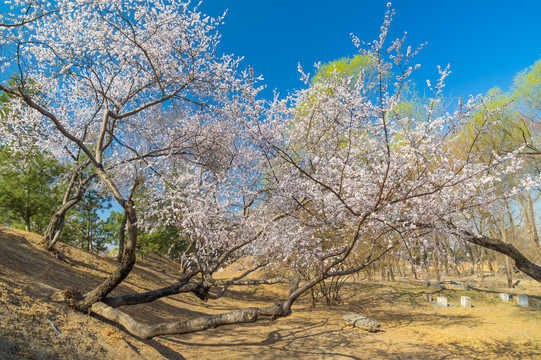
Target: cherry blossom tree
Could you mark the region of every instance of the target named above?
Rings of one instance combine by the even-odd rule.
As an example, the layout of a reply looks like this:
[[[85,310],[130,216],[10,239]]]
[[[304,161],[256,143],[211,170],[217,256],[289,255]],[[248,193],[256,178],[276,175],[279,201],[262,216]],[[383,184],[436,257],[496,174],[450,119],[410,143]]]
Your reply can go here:
[[[245,97],[236,95],[253,88],[249,74],[236,71],[239,60],[229,56],[217,57],[214,50],[219,38],[214,28],[222,20],[205,17],[189,4],[178,1],[134,1],[63,1],[55,2],[13,1],[14,12],[21,15],[3,14],[1,70],[6,69],[11,63],[16,65],[21,81],[14,87],[2,85],[1,90],[14,96],[8,107],[12,116],[6,120],[7,137],[32,129],[31,136],[40,137],[40,146],[58,158],[78,162],[82,168],[89,165],[100,180],[100,186],[108,191],[127,213],[127,241],[122,262],[117,270],[98,287],[77,301],[77,307],[86,308],[104,297],[122,281],[133,267],[137,237],[137,215],[130,195],[145,175],[154,172],[153,164],[158,164],[162,158],[183,153],[192,134],[196,134],[199,125],[196,113],[224,112],[233,111],[234,102],[242,102]],[[163,113],[178,107],[183,120],[169,118]]]
[[[500,196],[494,189],[500,177],[517,169],[514,153],[496,157],[489,163],[481,161],[478,153],[458,156],[451,146],[474,111],[484,106],[481,96],[459,104],[455,112],[439,115],[434,111],[449,69],[441,69],[433,100],[426,108],[422,120],[402,113],[398,105],[415,65],[410,64],[416,51],[405,47],[403,37],[384,47],[392,15],[388,9],[379,38],[368,46],[353,38],[362,55],[370,59],[370,74],[331,71],[314,83],[284,99],[277,98],[267,105],[257,97],[257,80],[251,71],[239,71],[239,59],[216,55],[218,19],[207,18],[183,1],[63,0],[54,3],[18,0],[13,3],[21,15],[3,14],[1,67],[4,71],[10,62],[16,65],[21,81],[18,86],[0,85],[0,90],[13,95],[4,138],[32,129],[29,135],[40,139],[40,146],[58,158],[92,169],[99,181],[99,186],[110,193],[127,214],[127,241],[120,265],[102,284],[85,294],[67,299],[79,310],[94,312],[123,325],[128,331],[142,338],[199,331],[220,326],[288,316],[296,299],[327,278],[356,273],[411,238],[429,242],[427,232],[435,231],[456,241],[460,238],[510,255],[525,273],[540,280],[541,270],[511,246],[470,231],[469,209],[491,207]],[[191,292],[204,300],[220,297],[231,286],[288,283],[291,291],[281,302],[265,307],[254,307],[211,316],[154,325],[143,325],[117,307],[150,302],[169,295]],[[161,289],[120,296],[109,296],[134,267],[138,227],[174,226],[190,244],[187,273],[176,283]],[[242,262],[246,272],[224,281],[213,277],[220,267]],[[145,186],[146,200],[136,209],[133,199],[138,186]]]
[[[497,190],[501,177],[515,172],[521,167],[515,153],[485,156],[486,151],[471,151],[483,132],[489,129],[492,113],[482,97],[471,98],[466,102],[460,101],[454,112],[439,115],[437,110],[448,69],[439,69],[440,77],[435,86],[426,83],[435,95],[425,108],[425,115],[417,119],[401,112],[399,106],[402,94],[416,65],[411,64],[415,52],[409,46],[404,50],[404,39],[398,39],[384,47],[392,12],[388,10],[379,40],[367,45],[354,38],[361,54],[372,59],[371,64],[377,64],[377,81],[368,71],[357,78],[336,70],[333,76],[321,77],[307,89],[298,92],[288,99],[274,102],[269,118],[285,124],[283,132],[288,135],[272,145],[275,155],[273,169],[275,192],[273,199],[274,207],[286,211],[293,205],[301,207],[268,236],[274,240],[267,242],[284,258],[295,254],[295,267],[316,264],[317,274],[297,290],[301,292],[328,277],[353,273],[362,269],[367,262],[411,238],[421,241],[433,241],[425,232],[432,232],[459,241],[464,240],[502,253],[512,258],[520,270],[541,281],[541,268],[530,261],[512,246],[473,229],[472,210],[499,212],[497,201],[517,194],[520,188],[532,185],[525,182],[503,195]],[[475,130],[478,135],[470,139],[469,151],[458,155],[453,144],[463,140],[462,131],[470,123],[473,116],[480,113],[484,120]],[[345,262],[354,254],[361,257],[353,265]]]

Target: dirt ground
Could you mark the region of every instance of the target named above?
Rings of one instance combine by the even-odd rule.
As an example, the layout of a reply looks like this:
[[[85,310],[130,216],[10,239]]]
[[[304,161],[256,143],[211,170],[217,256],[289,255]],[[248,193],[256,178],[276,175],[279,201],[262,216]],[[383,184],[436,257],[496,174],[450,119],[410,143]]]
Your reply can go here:
[[[39,249],[39,235],[0,227],[0,359],[259,359],[541,359],[541,284],[527,278],[520,278],[520,288],[504,289],[504,279],[499,277],[473,278],[467,283],[476,289],[462,290],[446,281],[445,289],[425,288],[420,280],[406,279],[386,283],[351,281],[345,285],[343,306],[327,307],[320,303],[311,309],[309,298],[303,298],[295,305],[291,316],[271,322],[263,322],[225,327],[179,336],[163,336],[150,340],[136,339],[122,329],[99,318],[76,312],[51,299],[61,289],[76,287],[83,291],[89,290],[117,266],[113,259],[96,255],[62,244],[58,247],[76,266],[71,267]],[[149,323],[186,319],[206,314],[215,314],[249,306],[268,305],[282,298],[287,287],[234,287],[223,298],[205,303],[190,294],[178,295],[149,304],[122,308],[139,320]],[[154,289],[174,283],[179,277],[178,266],[165,259],[152,257],[140,263],[113,295]],[[380,332],[371,333],[342,325],[341,316],[351,312],[371,317],[383,325]],[[513,294],[528,294],[530,308],[518,307],[515,301],[505,304],[498,299],[498,293],[503,291]],[[447,297],[452,304],[446,308],[437,307],[423,299],[423,293]],[[458,306],[462,295],[472,297],[473,308],[467,309]]]

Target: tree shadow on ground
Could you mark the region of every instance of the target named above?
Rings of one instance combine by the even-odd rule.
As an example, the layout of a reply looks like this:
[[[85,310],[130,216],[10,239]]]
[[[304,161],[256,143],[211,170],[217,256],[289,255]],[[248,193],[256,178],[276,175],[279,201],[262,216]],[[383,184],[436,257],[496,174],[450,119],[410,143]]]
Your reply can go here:
[[[349,341],[340,334],[341,328],[328,329],[328,320],[315,323],[302,323],[293,328],[270,331],[264,339],[254,341],[242,340],[249,333],[249,328],[263,326],[259,324],[243,324],[248,331],[238,336],[239,340],[231,341],[230,337],[228,341],[213,342],[212,339],[224,339],[229,330],[215,329],[212,333],[198,334],[198,336],[175,336],[165,337],[166,342],[180,346],[203,347],[216,349],[221,348],[238,349],[239,355],[251,353],[251,358],[265,357],[271,354],[277,358],[300,359],[313,358],[313,356],[323,356],[330,358],[361,359],[358,357],[335,350],[339,347],[347,346]],[[321,346],[316,349],[311,345],[306,347],[306,343],[318,338]],[[326,339],[325,344],[321,344],[321,339]],[[188,340],[193,337],[193,341]]]
[[[503,359],[541,359],[541,349],[540,344],[534,344],[530,342],[523,343],[519,346],[511,340],[502,341],[501,339],[492,341],[480,341],[479,346],[474,347],[462,344],[453,343],[445,345],[453,352],[462,355],[468,358],[494,358],[495,354],[496,354]]]

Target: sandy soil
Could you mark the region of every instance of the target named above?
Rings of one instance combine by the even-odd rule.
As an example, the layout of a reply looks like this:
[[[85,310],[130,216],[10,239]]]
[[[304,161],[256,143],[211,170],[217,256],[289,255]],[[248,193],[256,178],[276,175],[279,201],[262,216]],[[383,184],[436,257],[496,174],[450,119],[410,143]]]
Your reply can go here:
[[[58,248],[77,266],[71,267],[38,248],[40,237],[34,234],[0,227],[0,359],[270,359],[541,359],[541,306],[535,304],[541,301],[541,284],[525,278],[519,283],[524,289],[504,289],[504,279],[497,276],[471,282],[476,290],[461,290],[448,284],[445,290],[423,287],[422,282],[409,279],[386,283],[348,282],[344,290],[344,304],[337,307],[327,307],[320,304],[311,309],[308,298],[303,298],[294,306],[292,316],[274,321],[232,326],[179,336],[164,336],[149,340],[135,338],[118,327],[99,318],[76,312],[51,299],[58,290],[76,287],[83,291],[91,289],[116,266],[115,261],[62,244]],[[219,300],[206,303],[189,294],[175,296],[148,304],[122,309],[140,320],[149,323],[187,319],[201,315],[218,313],[249,306],[268,305],[282,298],[288,288],[274,287],[235,287]],[[177,266],[164,258],[152,257],[137,265],[128,278],[113,294],[118,294],[149,290],[169,285],[179,277]],[[341,316],[350,312],[372,317],[382,324],[382,332],[370,333],[342,325]],[[531,307],[517,307],[516,302],[504,303],[497,298],[500,291],[529,295]],[[421,293],[446,296],[452,304],[447,308],[439,308],[424,300]],[[471,296],[474,307],[470,309],[458,307],[462,295]]]

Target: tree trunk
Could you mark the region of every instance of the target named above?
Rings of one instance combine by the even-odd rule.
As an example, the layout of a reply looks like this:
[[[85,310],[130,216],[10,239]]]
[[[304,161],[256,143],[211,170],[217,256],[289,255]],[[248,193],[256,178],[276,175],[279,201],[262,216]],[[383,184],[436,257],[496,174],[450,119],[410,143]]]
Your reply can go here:
[[[137,321],[130,316],[114,308],[108,306],[101,302],[96,302],[91,307],[91,311],[109,320],[117,323],[123,326],[127,331],[136,336],[145,339],[149,339],[161,335],[183,334],[196,332],[227,325],[254,322],[260,320],[274,320],[279,317],[286,316],[290,314],[284,310],[282,304],[275,304],[271,306],[259,308],[254,307],[238,310],[223,314],[202,316],[191,320],[166,323],[155,325],[145,325]]]
[[[426,278],[429,279],[431,278],[431,273],[428,260],[428,256],[424,256],[423,254],[423,266],[426,273]]]
[[[95,303],[102,300],[106,296],[127,277],[136,261],[136,255],[135,255],[137,240],[137,217],[132,199],[128,199],[123,203],[127,218],[127,243],[123,253],[122,260],[117,269],[103,282],[93,290],[86,294],[73,305],[81,311],[86,311]]]
[[[470,274],[472,277],[475,273],[475,261],[473,251],[471,247],[472,246],[466,245],[466,250],[467,248],[468,253],[470,256],[471,265],[470,266]]]
[[[535,264],[529,260],[512,245],[496,239],[492,239],[485,236],[478,236],[465,232],[465,239],[469,242],[498,252],[508,256],[514,261],[516,267],[535,280],[541,282],[541,266]],[[512,288],[512,280],[510,284]]]
[[[396,263],[396,267],[398,274],[399,277],[404,277],[401,270],[400,264],[400,260],[398,259],[397,258],[395,265]]]
[[[523,209],[529,213],[530,226],[529,227],[530,238],[535,250],[538,254],[537,255],[541,255],[541,246],[539,236],[537,229],[535,213],[532,199],[529,190],[527,190],[527,209]]]
[[[512,288],[513,282],[512,275],[511,262],[509,257],[505,255],[505,263],[507,282],[508,288]],[[500,230],[502,242],[507,244],[507,240],[506,233],[504,225],[504,218],[503,211],[501,211],[500,218]]]
[[[413,263],[411,264],[412,274],[414,275],[414,279],[416,280],[418,279],[416,270],[415,268],[415,264]]]
[[[80,184],[75,197],[71,198],[71,194],[75,187],[77,179],[79,178],[81,170],[75,171],[71,178],[67,188],[65,192],[61,207],[53,215],[48,225],[44,236],[43,245],[46,250],[52,250],[59,239],[62,233],[65,222],[65,217],[68,211],[82,199],[85,191],[85,186],[95,175],[88,176],[90,177]],[[82,166],[84,167],[88,166],[89,162],[88,161]]]
[[[437,281],[441,281],[440,271],[439,266],[438,258],[437,257],[435,248],[434,248],[432,253],[432,257],[434,262],[434,267],[436,275],[436,279]]]
[[[395,282],[395,277],[394,275],[392,263],[391,262],[389,268],[388,272],[389,276],[389,281]]]
[[[125,230],[127,219],[127,215],[125,211],[123,219],[120,226],[119,233],[119,245],[118,250],[117,261],[120,262],[122,261],[125,244]]]

